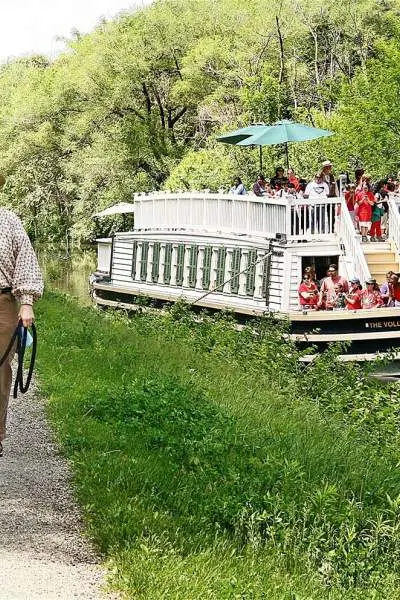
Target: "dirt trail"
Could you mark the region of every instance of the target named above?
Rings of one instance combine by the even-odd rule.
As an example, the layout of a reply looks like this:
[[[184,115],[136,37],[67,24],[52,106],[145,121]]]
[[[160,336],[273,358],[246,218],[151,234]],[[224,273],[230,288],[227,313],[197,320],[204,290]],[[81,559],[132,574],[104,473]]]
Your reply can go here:
[[[66,461],[58,454],[45,419],[43,406],[34,389],[16,400],[11,400],[8,427],[8,437],[4,443],[4,457],[0,458],[0,600],[112,600],[117,596],[102,593],[104,574],[89,544],[81,534],[82,525],[78,510],[72,499],[69,483],[70,475]]]

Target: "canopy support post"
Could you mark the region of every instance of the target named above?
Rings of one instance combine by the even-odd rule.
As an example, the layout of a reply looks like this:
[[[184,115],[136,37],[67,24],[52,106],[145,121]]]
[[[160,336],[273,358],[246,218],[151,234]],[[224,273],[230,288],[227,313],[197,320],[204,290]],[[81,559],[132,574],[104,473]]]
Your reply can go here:
[[[289,157],[288,144],[287,142],[283,145],[285,145],[286,164],[288,170],[289,168]]]

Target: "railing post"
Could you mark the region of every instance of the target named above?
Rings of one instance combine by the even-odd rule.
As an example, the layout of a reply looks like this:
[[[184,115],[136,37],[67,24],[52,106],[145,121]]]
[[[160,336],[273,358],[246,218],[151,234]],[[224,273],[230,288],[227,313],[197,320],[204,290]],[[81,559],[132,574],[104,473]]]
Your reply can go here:
[[[243,248],[241,254],[240,267],[239,284],[238,295],[242,296],[246,296],[246,291],[247,275],[248,271],[242,272],[249,266],[248,261],[249,257],[249,253],[247,248]]]
[[[291,209],[292,209],[290,200],[286,195],[286,223],[285,227],[286,231],[285,232],[288,237],[291,235]]]

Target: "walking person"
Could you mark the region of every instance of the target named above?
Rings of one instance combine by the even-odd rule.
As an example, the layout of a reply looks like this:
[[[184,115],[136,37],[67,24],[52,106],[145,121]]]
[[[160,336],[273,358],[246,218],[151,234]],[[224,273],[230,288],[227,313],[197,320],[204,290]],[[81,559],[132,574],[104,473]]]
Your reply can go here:
[[[34,250],[19,218],[11,211],[0,207],[0,229],[1,233],[0,254],[0,358],[4,355],[20,318],[24,327],[30,327],[34,319],[34,315],[32,306],[35,299],[41,296],[43,289],[43,280]],[[3,453],[3,443],[6,433],[6,424],[8,405],[12,379],[11,361],[15,352],[15,347],[9,354],[0,369],[0,457]]]

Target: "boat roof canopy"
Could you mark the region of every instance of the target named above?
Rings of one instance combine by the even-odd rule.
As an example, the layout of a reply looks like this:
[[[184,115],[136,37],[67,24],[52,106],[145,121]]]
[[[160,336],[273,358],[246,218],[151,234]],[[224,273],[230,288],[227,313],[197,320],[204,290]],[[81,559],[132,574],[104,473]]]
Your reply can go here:
[[[93,214],[93,217],[104,217],[119,214],[131,213],[135,212],[134,208],[134,204],[132,203],[121,202],[111,206],[107,208],[100,212]]]

